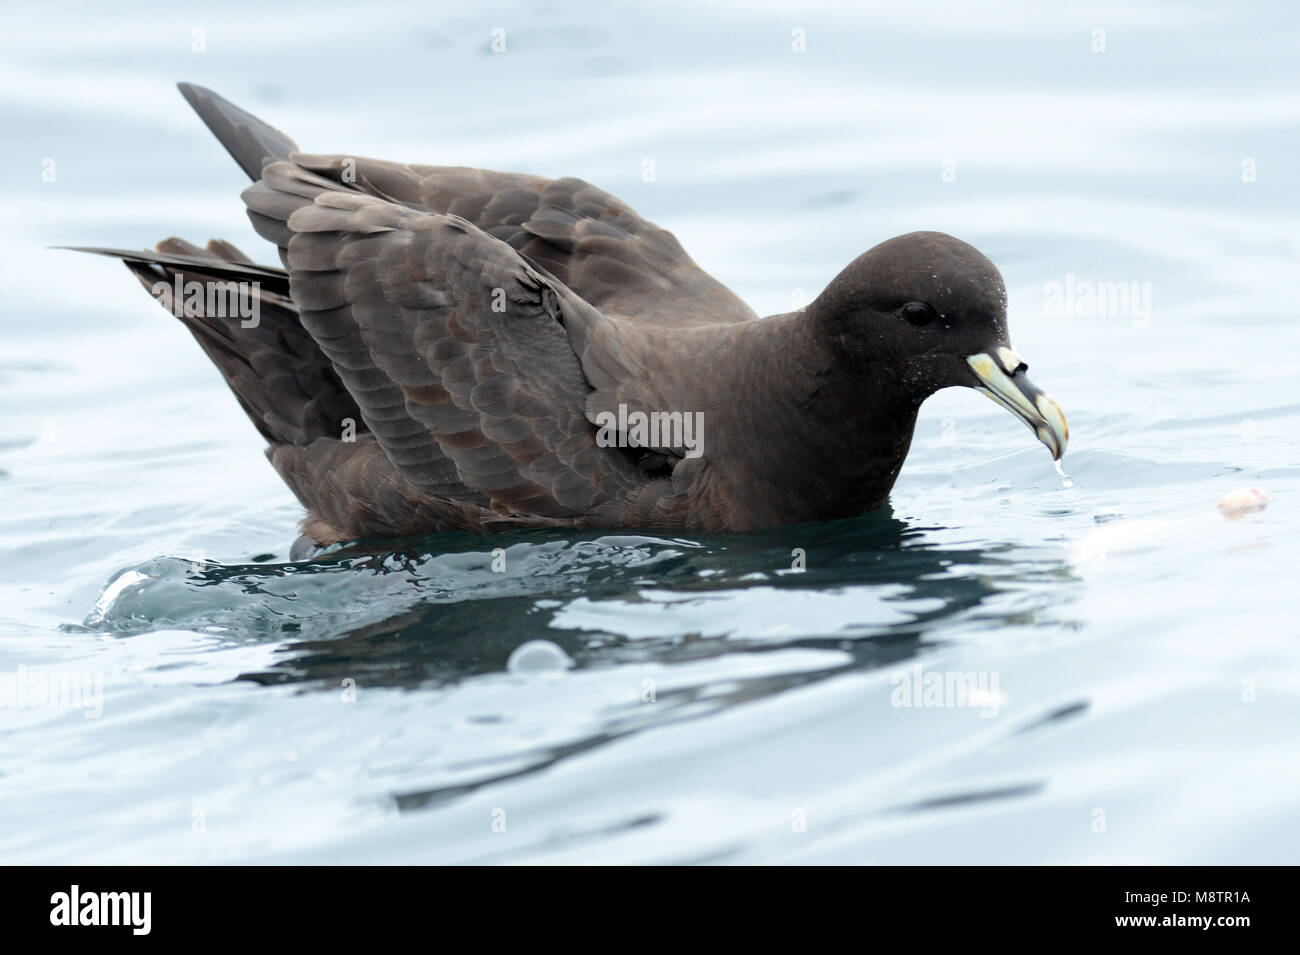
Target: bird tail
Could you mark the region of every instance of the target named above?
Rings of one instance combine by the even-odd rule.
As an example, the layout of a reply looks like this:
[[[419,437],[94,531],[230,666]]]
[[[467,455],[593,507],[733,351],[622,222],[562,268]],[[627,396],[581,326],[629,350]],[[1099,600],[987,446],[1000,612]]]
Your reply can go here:
[[[90,247],[63,247],[121,259],[151,295],[183,323],[221,373],[244,410],[270,445],[305,445],[320,437],[337,439],[346,428],[366,431],[356,401],[347,393],[327,357],[302,326],[296,306],[290,300],[288,275],[281,269],[256,264],[230,243],[214,239],[203,249],[176,237],[159,242],[156,252]]]
[[[346,391],[328,358],[303,327],[291,294],[285,269],[255,264],[232,244],[214,239],[203,249],[176,237],[160,242],[152,252],[110,248],[64,247],[121,259],[152,296],[186,326],[215,365],[256,427],[271,445],[306,445],[319,438],[339,438],[346,430],[366,431],[355,399]],[[298,148],[287,136],[211,91],[190,83],[179,83],[181,93],[249,177],[258,180],[264,164],[287,157]]]

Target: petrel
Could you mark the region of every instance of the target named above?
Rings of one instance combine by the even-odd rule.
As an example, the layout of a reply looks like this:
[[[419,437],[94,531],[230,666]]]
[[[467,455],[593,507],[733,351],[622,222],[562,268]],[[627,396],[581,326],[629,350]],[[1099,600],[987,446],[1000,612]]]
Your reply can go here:
[[[302,153],[290,138],[208,89],[182,82],[181,93],[253,182],[241,195],[256,232],[277,247],[282,268],[257,265],[229,243],[213,240],[202,248],[172,237],[150,251],[82,249],[121,258],[147,289],[191,331],[268,443],[268,459],[308,511],[296,550],[356,539],[404,537],[451,529],[490,530],[535,526],[743,530],[860,515],[884,504],[908,452],[920,404],[941,387],[961,385],[981,390],[1029,426],[1057,460],[1065,450],[1069,430],[1059,405],[1029,382],[1026,364],[1008,341],[1004,282],[992,262],[970,245],[944,233],[921,231],[892,238],[859,255],[805,308],[760,319],[740,298],[696,265],[671,233],[643,219],[624,203],[583,180]]]

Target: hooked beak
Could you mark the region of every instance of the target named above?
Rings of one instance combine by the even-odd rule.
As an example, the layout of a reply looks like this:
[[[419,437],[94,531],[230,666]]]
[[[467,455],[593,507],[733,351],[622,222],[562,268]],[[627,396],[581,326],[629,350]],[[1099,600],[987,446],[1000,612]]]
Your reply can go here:
[[[1029,426],[1057,460],[1065,453],[1068,440],[1068,426],[1063,412],[1054,400],[1031,383],[1024,372],[1027,366],[1011,347],[1000,346],[988,353],[980,353],[970,356],[966,360],[982,383],[976,387]]]

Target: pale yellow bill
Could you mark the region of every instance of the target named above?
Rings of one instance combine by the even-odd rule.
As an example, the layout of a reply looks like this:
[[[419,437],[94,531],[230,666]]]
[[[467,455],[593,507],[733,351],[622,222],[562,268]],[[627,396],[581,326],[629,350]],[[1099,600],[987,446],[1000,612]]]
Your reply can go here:
[[[977,388],[1024,422],[1050,451],[1054,459],[1059,460],[1065,452],[1068,441],[1068,424],[1060,407],[1052,398],[1031,383],[1024,372],[1025,364],[1013,349],[1001,345],[991,353],[983,352],[968,357],[967,361],[982,383]]]

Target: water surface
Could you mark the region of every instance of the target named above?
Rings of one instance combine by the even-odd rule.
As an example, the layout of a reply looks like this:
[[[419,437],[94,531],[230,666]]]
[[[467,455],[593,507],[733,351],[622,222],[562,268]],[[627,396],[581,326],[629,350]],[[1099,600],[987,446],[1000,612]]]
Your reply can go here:
[[[1294,569],[1300,561],[1297,267],[1298,17],[1288,4],[1078,4],[1048,11],[1015,4],[835,5],[672,2],[604,6],[383,4],[357,18],[353,4],[111,12],[89,3],[9,11],[0,53],[4,228],[0,233],[0,673],[46,681],[83,674],[99,705],[0,707],[0,855],[10,862],[564,862],[1199,863],[1296,861],[1300,804],[1300,654]],[[974,391],[946,391],[927,402],[889,509],[853,520],[740,535],[539,532],[366,543],[290,563],[298,505],[262,458],[260,440],[198,348],[117,264],[45,249],[60,242],[145,246],[167,235],[228,237],[265,262],[273,258],[242,217],[240,173],[171,87],[180,78],[210,85],[318,150],[586,177],[674,231],[699,262],[766,314],[809,300],[853,256],[890,235],[922,228],[953,232],[989,254],[1007,277],[1014,343],[1070,417],[1069,488],[1025,428]],[[1226,490],[1264,488],[1268,509],[1227,520],[1214,506]],[[906,696],[929,676],[972,675],[964,700]],[[554,643],[552,667],[507,665],[528,640]],[[1131,300],[1087,308],[1078,290],[1123,282]]]

